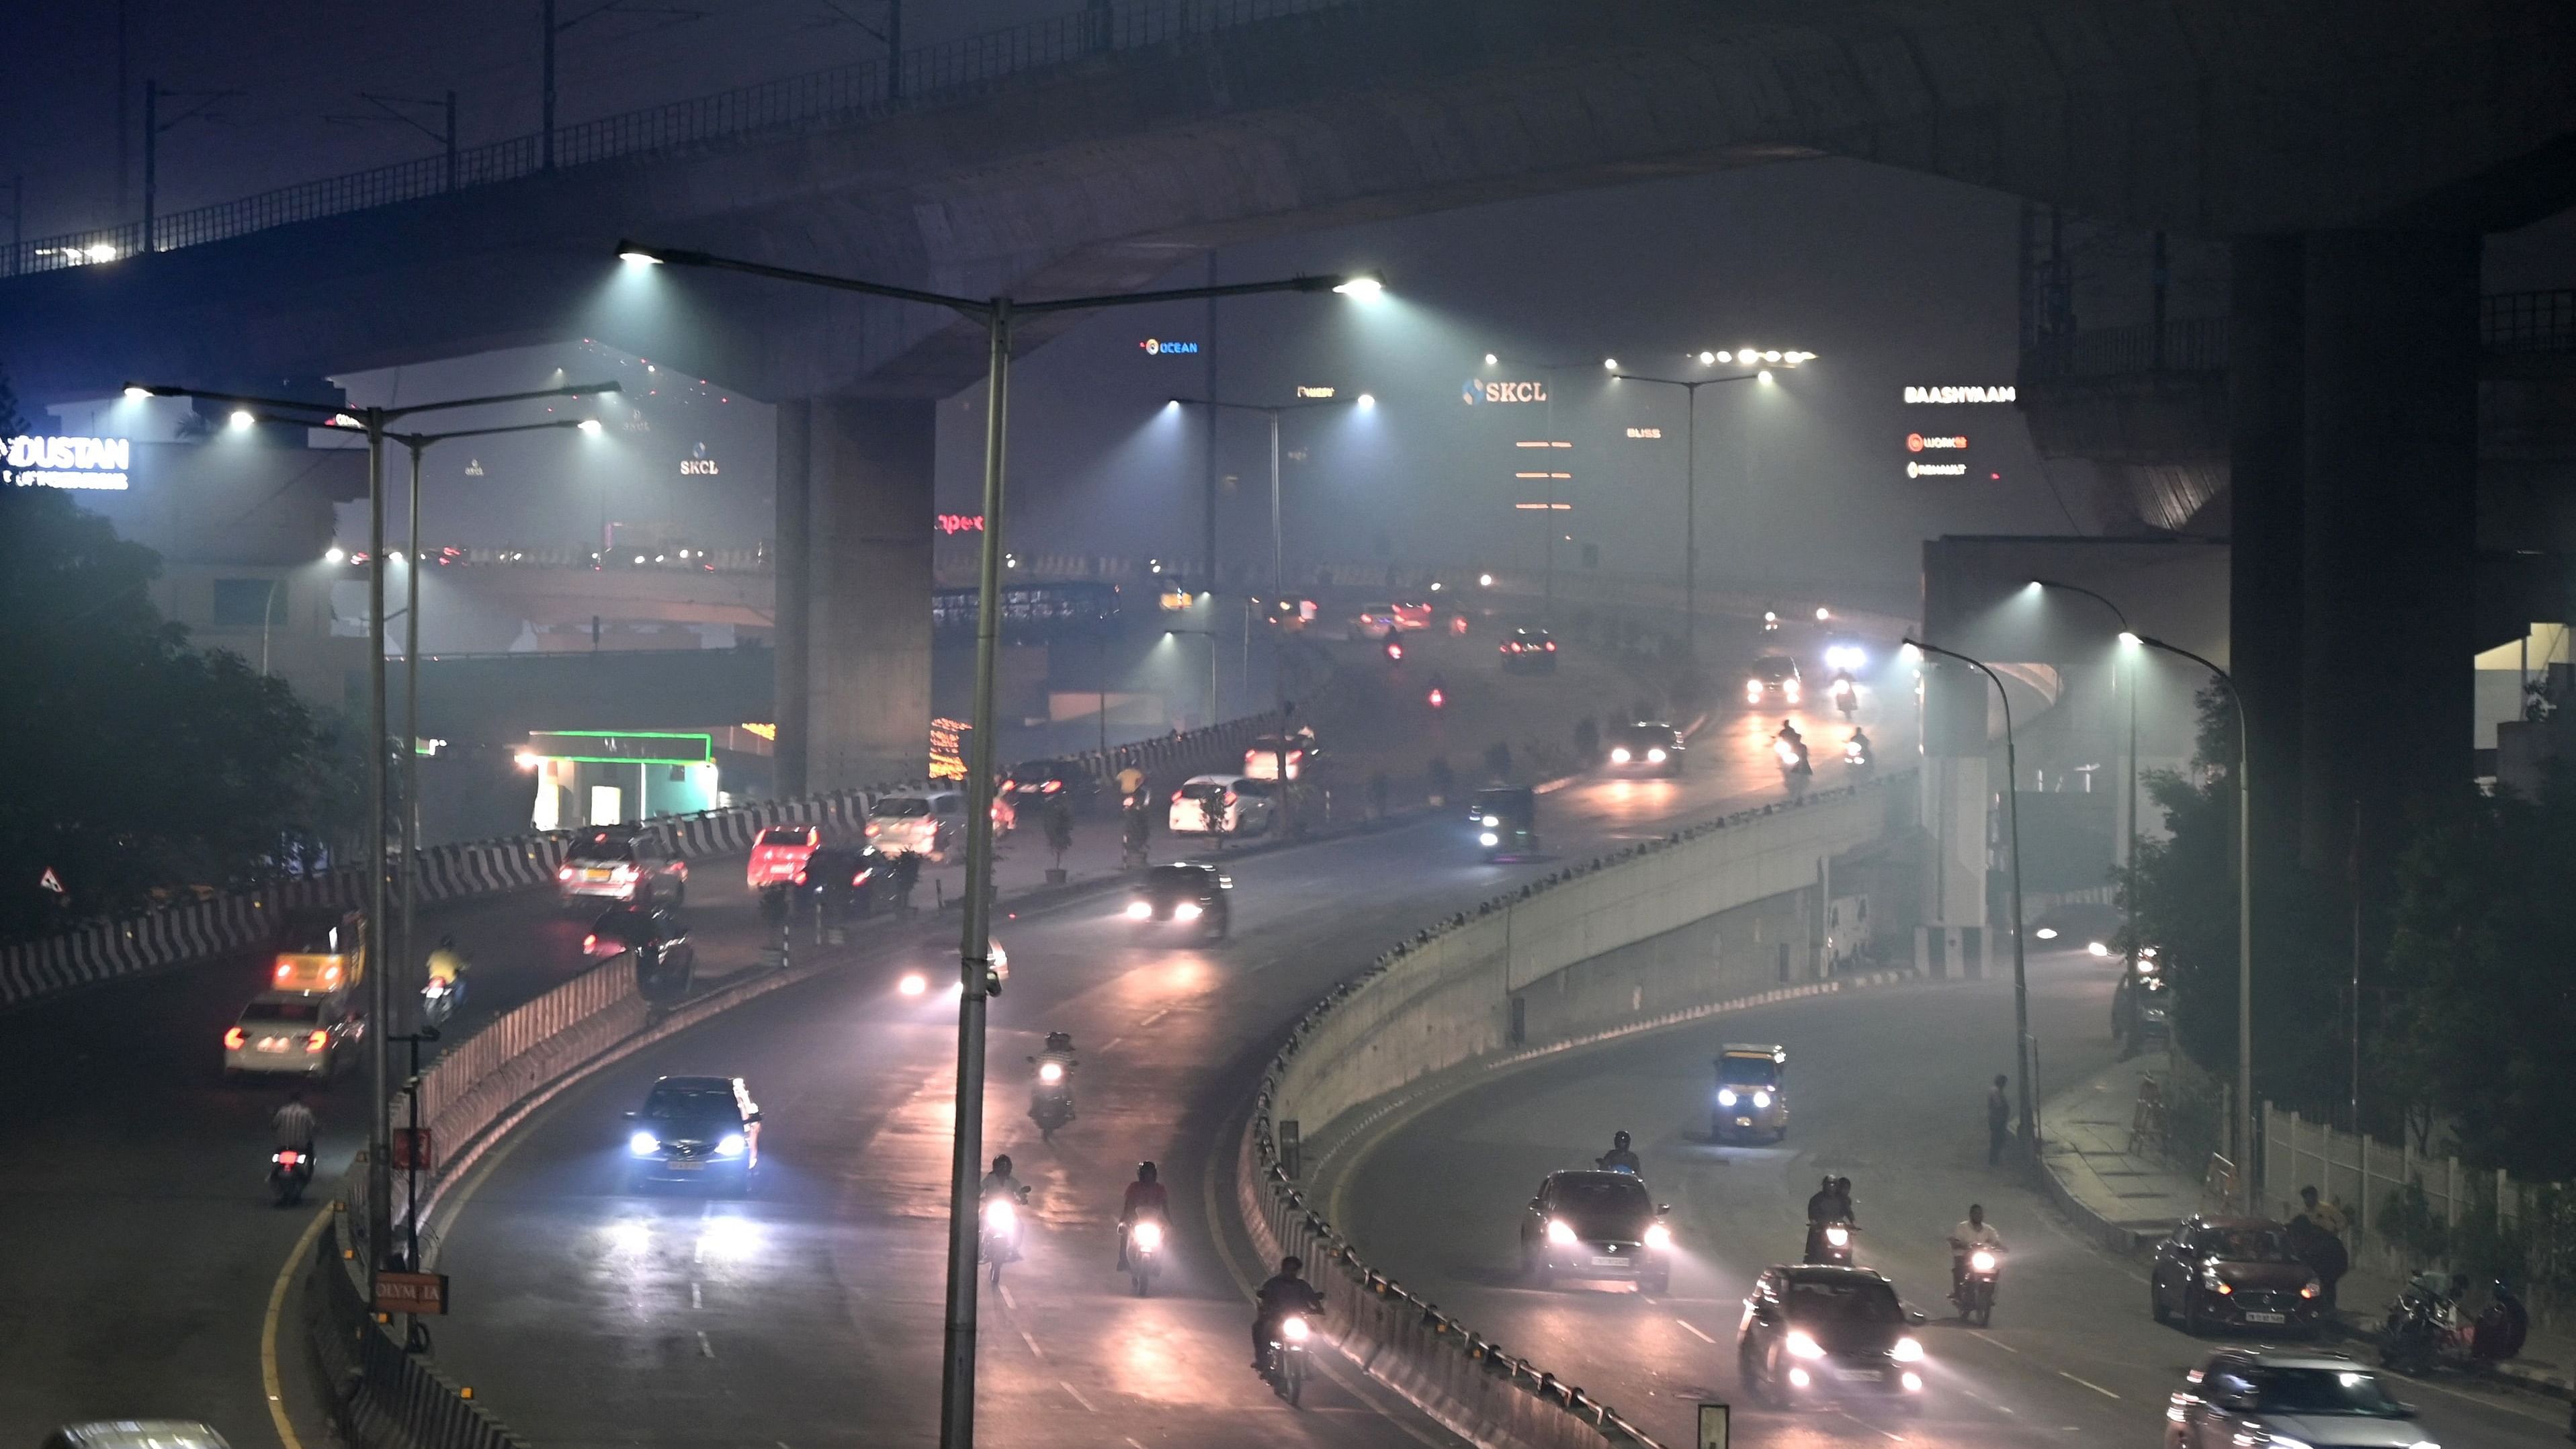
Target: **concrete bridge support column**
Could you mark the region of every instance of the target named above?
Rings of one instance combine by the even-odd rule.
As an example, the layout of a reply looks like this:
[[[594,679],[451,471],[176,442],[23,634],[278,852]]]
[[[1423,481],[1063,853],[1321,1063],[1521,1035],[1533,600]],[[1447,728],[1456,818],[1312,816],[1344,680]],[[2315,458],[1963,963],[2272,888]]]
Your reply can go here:
[[[1992,778],[1988,724],[1992,685],[1968,666],[1927,656],[1922,728],[1925,758],[1921,778],[1920,816],[1929,837],[1922,897],[1928,925],[1938,928],[1983,928],[1989,922],[1990,824],[1999,782]],[[1927,619],[1931,642],[1941,642],[1941,628]],[[1926,615],[1940,615],[1938,601],[1929,601]]]
[[[2402,843],[2408,805],[2460,796],[2471,776],[2473,616],[2480,238],[2472,233],[2330,232],[2304,238],[2302,559],[2301,863],[2330,880],[2342,877],[2353,848],[2357,812],[2365,898],[2371,898]]]
[[[2302,798],[2304,481],[2305,317],[2306,270],[2301,236],[2245,238],[2232,245],[2232,292],[2229,328],[2231,445],[2230,671],[2245,697],[2255,788],[2252,825],[2256,941],[2269,948],[2287,921],[2282,908],[2298,862]]]
[[[925,776],[930,712],[934,401],[823,398],[784,402],[777,408],[777,692],[776,789],[787,796]]]

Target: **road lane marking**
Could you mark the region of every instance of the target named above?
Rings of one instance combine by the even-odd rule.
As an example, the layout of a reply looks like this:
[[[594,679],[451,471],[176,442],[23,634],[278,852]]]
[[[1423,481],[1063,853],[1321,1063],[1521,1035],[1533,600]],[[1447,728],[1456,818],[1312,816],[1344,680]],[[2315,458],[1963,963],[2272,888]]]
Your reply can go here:
[[[1040,1363],[1046,1362],[1046,1356],[1032,1335],[1026,1328],[1017,1330],[1031,1353]]]
[[[1958,1391],[1969,1397],[2007,1414],[2017,1414],[2016,1410],[1998,1401],[1986,1397],[1962,1386],[1958,1386]]]
[[[1093,1404],[1088,1400],[1068,1381],[1059,1379],[1059,1383],[1072,1398],[1085,1410],[1095,1414],[1099,1412]]]
[[[1686,1320],[1676,1317],[1675,1321],[1688,1332],[1714,1347],[1716,1340],[1711,1336]]]
[[[703,1309],[701,1286],[698,1282],[693,1281],[690,1286],[691,1292],[691,1306],[693,1310]]]
[[[1852,1423],[1893,1442],[1900,1443],[1905,1442],[1902,1436],[1888,1431],[1857,1417],[1846,1410],[1837,1408],[1835,1412]]]
[[[711,1359],[715,1357],[708,1335],[704,1330],[698,1330],[696,1335],[702,1356]]]
[[[328,1205],[318,1210],[290,1252],[272,1284],[262,1323],[259,1354],[263,1390],[275,1429],[284,1449],[304,1449],[284,1407],[277,1353],[277,1339],[286,1297],[299,1266],[313,1252],[316,1241],[329,1222],[332,1209]]]
[[[2115,1401],[2120,1400],[2123,1396],[2066,1371],[2058,1370],[2057,1372],[2060,1377],[2084,1387]]]
[[[1165,1007],[1136,1023],[1139,1028],[1148,1027],[1168,1015],[1172,1008]]]
[[[1007,1285],[997,1285],[999,1294],[1006,1307],[1016,1312],[1016,1304]]]
[[[1972,1334],[1975,1339],[2018,1356],[2021,1352],[2007,1343],[1992,1337],[1984,1332],[1980,1331]]]
[[[2501,1395],[2492,1397],[2472,1394],[2420,1378],[2409,1381],[2411,1387],[2431,1390],[2473,1404],[2491,1408],[2555,1427],[2560,1421],[2555,1415],[2531,1413],[2520,1407],[2513,1398]]]

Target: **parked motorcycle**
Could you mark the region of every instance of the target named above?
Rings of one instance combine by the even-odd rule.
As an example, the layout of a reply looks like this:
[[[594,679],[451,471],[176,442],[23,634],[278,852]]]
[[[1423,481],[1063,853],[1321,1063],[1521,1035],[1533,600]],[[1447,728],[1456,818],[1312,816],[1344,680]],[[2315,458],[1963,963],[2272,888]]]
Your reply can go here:
[[[1963,1321],[1970,1321],[1980,1328],[1987,1326],[1990,1322],[2003,1253],[1999,1247],[1977,1247],[1968,1253],[1965,1271],[1951,1297]]]
[[[2469,1361],[2468,1345],[2459,1321],[2458,1304],[2449,1296],[2421,1279],[2407,1285],[2390,1309],[2380,1335],[2380,1355],[2383,1366],[2408,1375],[2423,1375],[2446,1362],[2462,1366]]]
[[[268,1183],[278,1206],[291,1207],[298,1203],[314,1172],[312,1153],[292,1148],[280,1148],[272,1153]]]
[[[1279,1319],[1269,1346],[1263,1375],[1277,1394],[1295,1407],[1299,1402],[1308,1370],[1307,1351],[1313,1328],[1306,1315],[1292,1311]]]

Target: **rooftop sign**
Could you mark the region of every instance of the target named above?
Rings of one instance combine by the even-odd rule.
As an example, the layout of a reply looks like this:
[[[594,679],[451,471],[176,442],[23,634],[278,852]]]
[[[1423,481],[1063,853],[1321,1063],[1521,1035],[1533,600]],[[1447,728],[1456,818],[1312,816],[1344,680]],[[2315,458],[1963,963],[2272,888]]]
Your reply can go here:
[[[0,461],[0,483],[70,489],[122,491],[129,488],[130,441],[123,438],[20,435],[6,440],[4,461]]]
[[[2018,400],[2015,386],[1920,386],[1908,385],[1903,388],[1903,401],[1908,404],[1962,404],[2013,403]]]

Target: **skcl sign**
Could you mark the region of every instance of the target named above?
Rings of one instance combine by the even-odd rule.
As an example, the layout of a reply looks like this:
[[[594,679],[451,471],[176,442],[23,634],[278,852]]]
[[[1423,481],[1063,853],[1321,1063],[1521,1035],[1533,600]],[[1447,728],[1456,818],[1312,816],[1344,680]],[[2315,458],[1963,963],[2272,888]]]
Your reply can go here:
[[[1968,439],[1964,436],[1929,436],[1918,433],[1910,433],[1905,440],[1908,452],[1921,452],[1928,449],[1939,450],[1965,450],[1968,446]]]
[[[1480,403],[1543,403],[1549,400],[1545,383],[1541,381],[1489,381],[1470,379],[1462,388],[1462,399],[1470,406]]]

